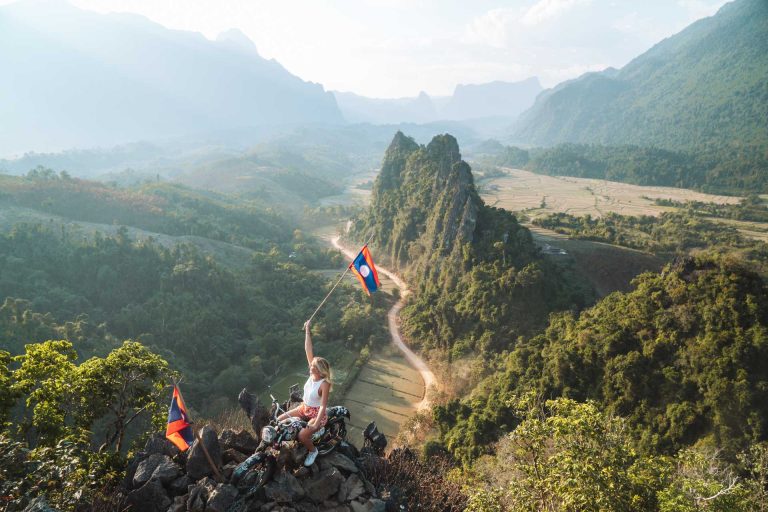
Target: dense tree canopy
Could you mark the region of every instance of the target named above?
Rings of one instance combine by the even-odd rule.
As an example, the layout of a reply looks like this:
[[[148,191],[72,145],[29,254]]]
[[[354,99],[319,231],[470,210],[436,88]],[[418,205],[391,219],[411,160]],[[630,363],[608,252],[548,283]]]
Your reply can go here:
[[[612,294],[578,316],[568,313],[553,315],[545,332],[517,344],[512,352],[498,359],[498,372],[489,378],[477,393],[494,398],[486,402],[477,398],[462,402],[453,402],[437,408],[436,415],[448,447],[466,461],[488,449],[489,440],[502,434],[513,418],[503,404],[515,393],[529,388],[547,397],[563,396],[579,400],[594,399],[606,412],[626,418],[640,449],[648,453],[671,453],[701,441],[717,447],[732,457],[751,442],[768,438],[768,395],[768,335],[768,306],[765,282],[760,276],[725,258],[701,257],[694,259],[680,259],[659,274],[648,273],[637,277],[633,292]],[[486,419],[506,415],[510,418],[502,425]]]

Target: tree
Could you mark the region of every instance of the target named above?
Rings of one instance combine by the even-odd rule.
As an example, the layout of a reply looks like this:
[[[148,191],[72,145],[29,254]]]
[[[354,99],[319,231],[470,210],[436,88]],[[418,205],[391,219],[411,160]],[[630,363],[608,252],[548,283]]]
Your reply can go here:
[[[12,373],[14,382],[11,386],[11,391],[26,396],[27,416],[20,422],[19,429],[31,444],[38,443],[47,446],[53,446],[62,438],[73,437],[78,438],[85,433],[74,428],[70,412],[75,409],[74,383],[76,376],[76,366],[74,365],[77,355],[69,341],[47,341],[43,343],[25,345],[26,353],[15,357],[14,361],[20,363],[20,367]]]
[[[7,425],[9,417],[9,412],[16,400],[16,394],[12,389],[11,371],[9,367],[12,359],[8,352],[0,350],[0,431],[3,431]]]
[[[649,510],[654,507],[654,494],[645,484],[663,475],[667,468],[663,461],[641,458],[634,451],[621,419],[605,416],[593,402],[582,403],[562,398],[541,403],[532,393],[515,399],[512,405],[522,419],[521,423],[501,444],[491,468],[507,468],[505,487],[505,504],[512,510],[618,511]]]
[[[142,415],[154,420],[155,424],[163,421],[162,393],[173,373],[169,370],[168,363],[159,356],[151,352],[139,342],[125,341],[122,346],[114,350],[105,358],[92,358],[80,365],[77,374],[77,388],[80,410],[78,421],[83,428],[88,428],[95,420],[105,416],[110,419],[103,448],[115,445],[115,451],[120,452],[128,426]]]

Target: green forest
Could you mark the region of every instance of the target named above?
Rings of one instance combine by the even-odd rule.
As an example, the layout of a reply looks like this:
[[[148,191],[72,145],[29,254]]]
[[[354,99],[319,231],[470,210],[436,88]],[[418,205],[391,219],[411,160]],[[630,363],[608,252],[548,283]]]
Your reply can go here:
[[[432,409],[436,434],[423,445],[424,457],[443,456],[453,460],[469,494],[469,510],[675,510],[761,510],[768,505],[768,435],[766,419],[768,297],[762,262],[765,248],[688,210],[655,218],[608,216],[598,219],[553,215],[539,224],[570,234],[660,253],[674,260],[660,272],[636,276],[630,292],[616,292],[596,302],[574,272],[539,253],[528,232],[511,214],[484,206],[476,195],[470,169],[461,159],[454,139],[442,135],[423,147],[399,133],[386,153],[380,176],[374,184],[371,208],[357,217],[353,233],[360,238],[373,233],[380,253],[407,277],[416,294],[402,313],[404,334],[437,364],[448,364],[447,378],[470,359],[475,372],[465,396],[448,397]]]
[[[449,135],[436,136],[427,146],[420,146],[412,139],[398,132],[385,155],[381,171],[374,185],[370,208],[356,217],[351,235],[362,241],[372,235],[377,252],[384,260],[402,271],[416,292],[402,313],[403,330],[413,342],[425,350],[434,350],[440,358],[456,358],[471,352],[493,353],[508,349],[520,335],[532,333],[544,326],[549,313],[559,310],[581,308],[592,296],[583,282],[539,256],[529,232],[507,211],[486,206],[478,195],[469,165],[461,159],[456,139]]]
[[[0,236],[0,397],[0,496],[33,496],[44,491],[50,503],[67,511],[100,504],[115,490],[130,454],[152,433],[163,429],[171,379],[181,379],[191,416],[204,420],[233,409],[240,389],[263,390],[276,379],[305,366],[301,327],[328,290],[328,279],[316,271],[344,268],[344,258],[277,216],[234,198],[161,183],[123,190],[37,168],[23,178],[4,177],[0,206],[10,211],[22,209],[37,221],[5,225]],[[312,323],[317,351],[336,361],[352,364],[360,351],[384,340],[386,297],[367,298],[359,288],[343,284]],[[244,264],[219,263],[217,253],[200,239],[231,243],[249,255]],[[132,236],[137,226],[143,229],[141,238]],[[95,229],[84,229],[84,223],[97,223]]]

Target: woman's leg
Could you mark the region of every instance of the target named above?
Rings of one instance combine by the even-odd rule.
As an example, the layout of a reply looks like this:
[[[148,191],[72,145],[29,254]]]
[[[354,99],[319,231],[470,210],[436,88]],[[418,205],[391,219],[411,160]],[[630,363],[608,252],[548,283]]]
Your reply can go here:
[[[302,407],[301,405],[299,406],[294,408],[278,416],[277,421],[281,421],[290,417],[300,417],[301,415],[301,411]]]
[[[299,434],[299,439],[307,449],[310,452],[314,450],[314,445],[312,441],[312,435],[323,427],[327,421],[327,415],[322,418],[316,417],[309,420],[307,427],[301,430]]]
[[[321,427],[317,423],[314,417],[308,424],[308,426],[299,432],[299,439],[307,449],[310,452],[314,450],[314,446],[311,438],[314,433],[318,431]]]

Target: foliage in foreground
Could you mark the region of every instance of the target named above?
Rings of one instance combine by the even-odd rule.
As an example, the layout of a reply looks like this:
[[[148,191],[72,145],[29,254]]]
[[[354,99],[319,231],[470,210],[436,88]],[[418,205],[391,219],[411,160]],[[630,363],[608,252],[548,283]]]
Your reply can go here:
[[[520,425],[499,442],[494,455],[482,457],[475,465],[467,510],[474,512],[508,511],[660,511],[669,512],[765,510],[768,505],[765,484],[768,473],[768,445],[758,444],[745,454],[739,466],[727,466],[712,449],[688,448],[673,456],[648,456],[639,454],[624,420],[604,413],[592,402],[582,403],[562,398],[541,403],[532,393],[512,399],[509,404],[520,418]]]
[[[45,496],[48,503],[62,510],[84,510],[98,502],[101,509],[108,507],[125,468],[125,441],[129,436],[138,441],[148,432],[159,430],[164,423],[168,381],[174,374],[164,360],[137,342],[127,341],[103,358],[93,357],[77,365],[77,356],[70,342],[60,340],[26,345],[24,354],[11,358],[7,352],[0,351],[0,374],[5,376],[1,390],[8,399],[0,403],[0,416],[13,419],[0,430],[0,495],[10,502],[8,510],[21,510],[31,499]]]

